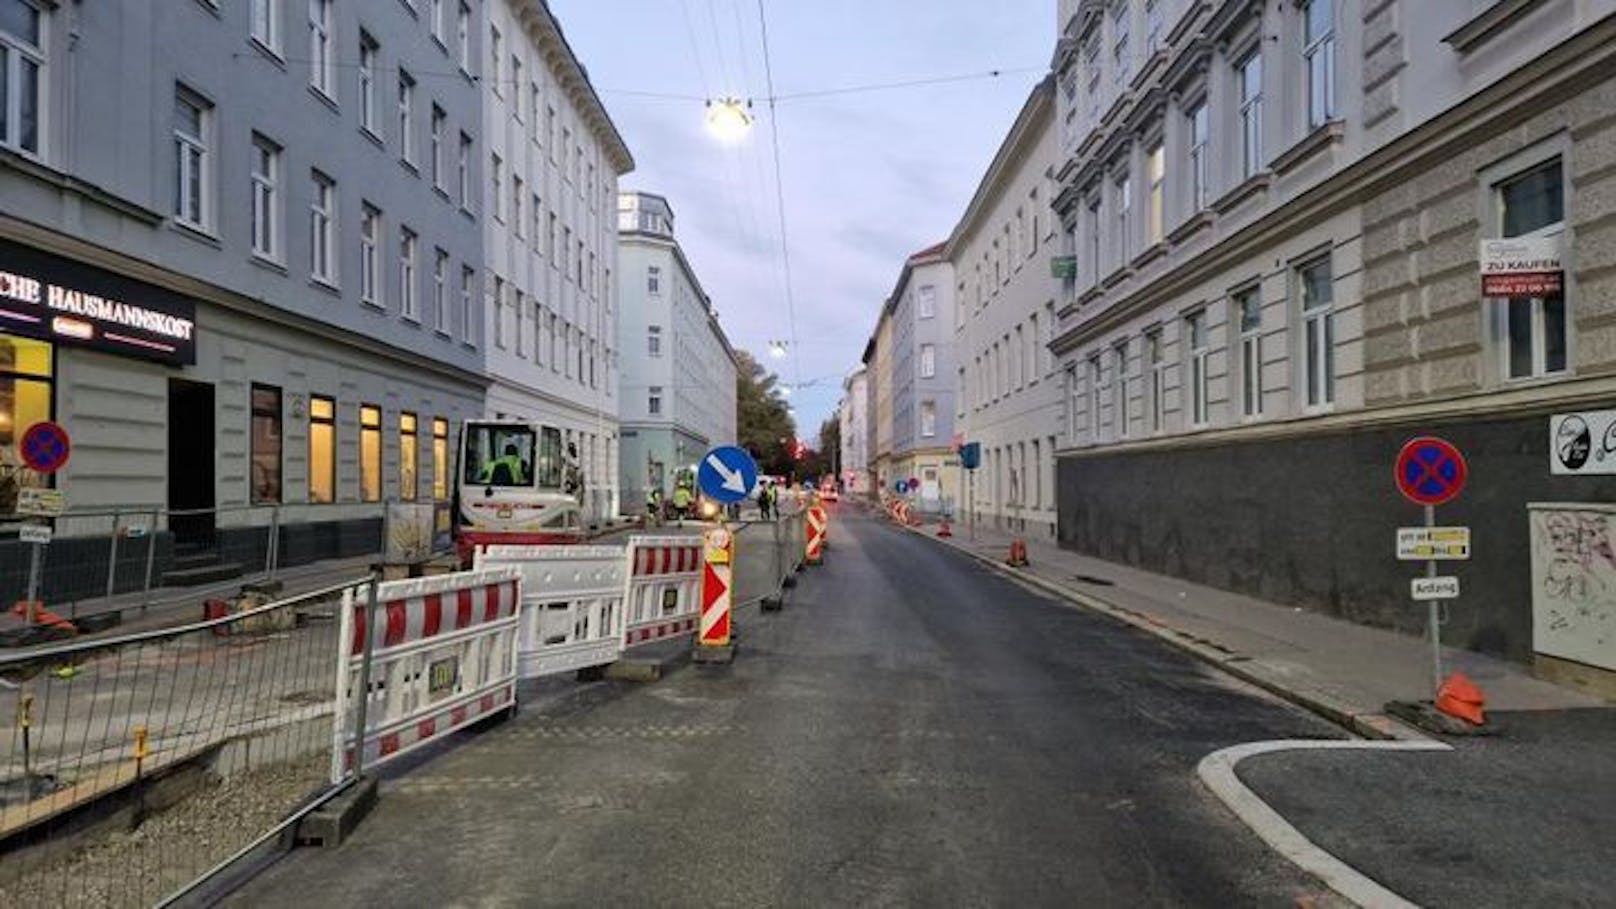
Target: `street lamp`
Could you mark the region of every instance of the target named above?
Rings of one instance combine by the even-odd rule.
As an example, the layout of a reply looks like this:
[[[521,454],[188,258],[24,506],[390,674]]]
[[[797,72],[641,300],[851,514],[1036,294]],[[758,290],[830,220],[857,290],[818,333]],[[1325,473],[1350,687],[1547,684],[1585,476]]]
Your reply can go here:
[[[744,138],[753,123],[753,118],[749,112],[750,101],[743,101],[733,96],[706,101],[708,130],[720,141],[727,143],[737,142]]]
[[[768,342],[769,344],[769,355],[775,359],[784,359],[787,355],[787,342],[778,340],[772,340]]]

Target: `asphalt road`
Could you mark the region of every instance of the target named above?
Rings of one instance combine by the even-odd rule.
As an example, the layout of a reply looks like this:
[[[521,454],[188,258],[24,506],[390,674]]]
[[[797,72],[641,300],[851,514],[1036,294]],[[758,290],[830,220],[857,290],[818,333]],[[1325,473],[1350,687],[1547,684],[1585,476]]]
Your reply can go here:
[[[262,874],[230,902],[246,906],[503,905],[1292,905],[1324,896],[1324,888],[1270,851],[1200,786],[1194,764],[1212,750],[1253,739],[1339,736],[1335,728],[1219,675],[1156,641],[1106,619],[1054,603],[944,548],[844,509],[835,517],[826,565],[807,571],[783,613],[739,615],[740,652],[732,668],[686,667],[655,684],[601,683],[526,709],[516,719],[422,762],[384,783],[382,801],[349,842],[336,850],[298,850]]]

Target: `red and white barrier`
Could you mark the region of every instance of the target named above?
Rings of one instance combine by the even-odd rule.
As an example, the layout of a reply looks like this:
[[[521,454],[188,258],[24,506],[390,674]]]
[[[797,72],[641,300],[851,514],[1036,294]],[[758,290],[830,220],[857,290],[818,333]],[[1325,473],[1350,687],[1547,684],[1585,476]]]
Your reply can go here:
[[[698,536],[632,536],[627,547],[628,578],[623,593],[627,619],[623,640],[624,648],[691,634],[695,631],[699,613],[702,561],[702,538]]]
[[[805,549],[805,559],[808,565],[816,565],[820,563],[823,557],[823,551],[828,524],[828,518],[825,510],[822,506],[814,505],[807,510],[807,537]]]
[[[622,644],[626,568],[623,548],[599,545],[495,545],[477,549],[477,567],[508,566],[521,571],[524,591],[518,640],[518,671],[521,678],[533,678],[609,664],[618,658]]]
[[[341,608],[331,780],[339,783],[354,764],[356,747],[362,747],[366,767],[386,762],[482,718],[513,708],[516,700],[518,608],[521,596],[521,574],[513,568],[497,568],[379,584],[374,630],[366,627],[368,600],[365,587],[346,592]],[[361,669],[370,633],[371,664],[368,691],[361,691]],[[367,698],[364,735],[357,734],[357,698]]]

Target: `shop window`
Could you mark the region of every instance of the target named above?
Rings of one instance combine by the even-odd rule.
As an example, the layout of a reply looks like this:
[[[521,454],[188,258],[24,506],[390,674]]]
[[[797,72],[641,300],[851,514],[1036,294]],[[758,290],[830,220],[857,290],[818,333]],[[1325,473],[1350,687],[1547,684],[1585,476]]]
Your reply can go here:
[[[379,502],[382,497],[382,459],[381,408],[374,405],[360,405],[360,481],[361,501]]]
[[[308,499],[314,503],[330,503],[335,501],[336,476],[335,427],[335,401],[331,397],[311,396],[309,406],[309,477]]]
[[[404,501],[413,501],[417,498],[419,459],[418,436],[418,423],[416,414],[405,412],[400,414],[399,421],[400,471],[399,475],[400,489],[399,498]]]
[[[283,448],[281,390],[277,387],[255,384],[251,388],[251,504],[274,504],[282,501],[282,452]]]
[[[14,512],[18,488],[26,487],[45,487],[50,485],[48,476],[34,472],[20,464],[17,445],[19,437],[34,423],[52,419],[52,345],[45,342],[4,335],[0,335],[0,515]]]
[[[449,496],[449,477],[448,473],[449,447],[449,421],[443,418],[434,418],[432,426],[433,438],[432,446],[433,496],[436,501],[446,501]]]

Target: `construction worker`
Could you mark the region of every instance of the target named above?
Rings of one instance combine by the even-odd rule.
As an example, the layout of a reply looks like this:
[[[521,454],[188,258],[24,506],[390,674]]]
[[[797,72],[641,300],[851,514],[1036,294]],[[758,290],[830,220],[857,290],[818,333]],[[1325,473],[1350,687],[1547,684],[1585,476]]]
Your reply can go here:
[[[650,489],[647,499],[647,508],[654,522],[659,525],[664,517],[664,495],[659,485]]]
[[[508,479],[501,479],[502,484],[517,485],[526,485],[524,465],[520,457],[518,447],[513,443],[509,443],[505,446],[502,456],[489,461],[483,467],[480,473],[478,482],[489,484],[494,483],[501,467],[505,468],[508,474]]]
[[[766,480],[760,484],[757,497],[761,519],[765,520],[770,519],[771,508],[773,501],[773,494],[772,485]]]
[[[682,520],[688,518],[693,501],[693,493],[689,486],[682,482],[675,487],[672,497],[674,512],[677,519]]]

